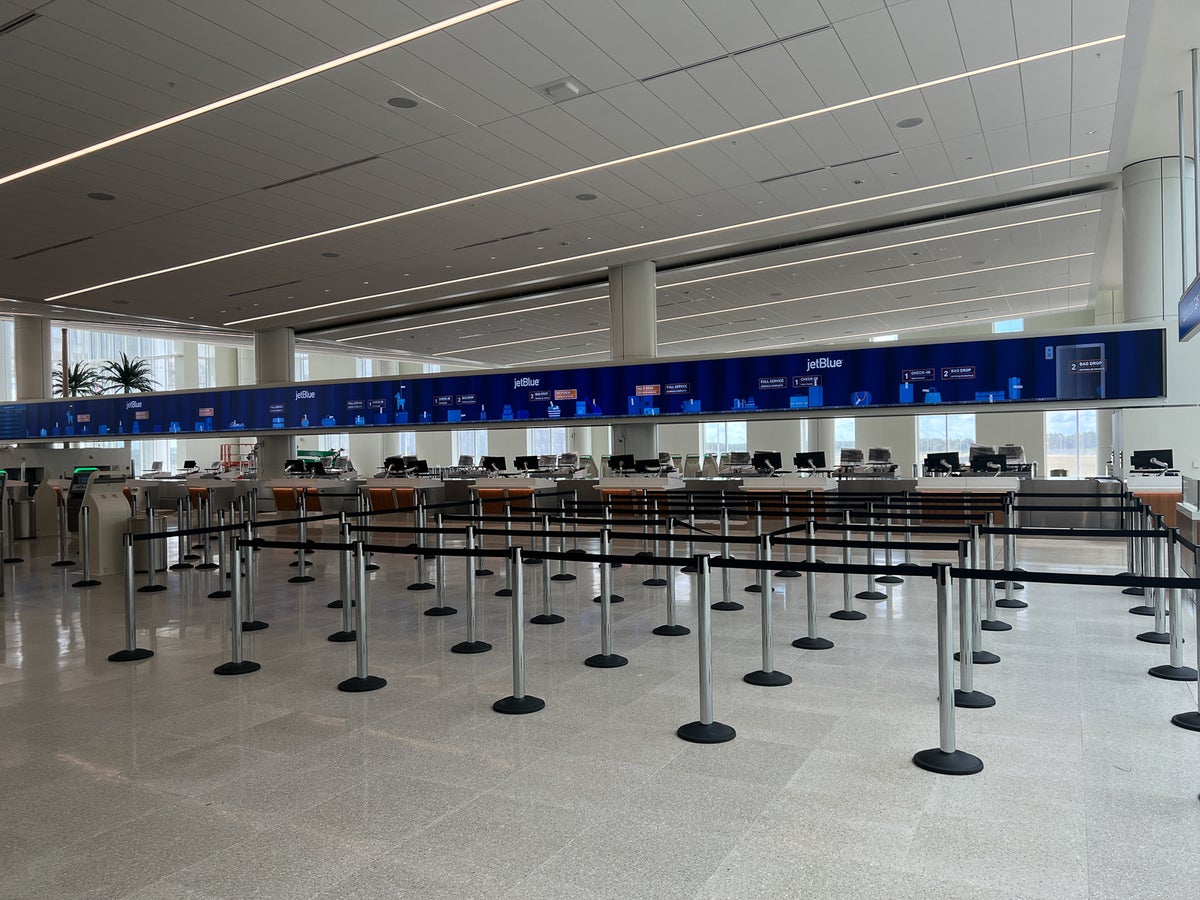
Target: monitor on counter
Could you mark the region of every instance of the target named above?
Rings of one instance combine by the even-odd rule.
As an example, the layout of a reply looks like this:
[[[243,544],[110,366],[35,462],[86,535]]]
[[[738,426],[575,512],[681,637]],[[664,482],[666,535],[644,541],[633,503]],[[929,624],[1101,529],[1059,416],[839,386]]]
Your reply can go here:
[[[634,470],[635,466],[635,460],[633,454],[623,454],[621,455],[611,455],[608,461],[610,469],[613,473],[624,472],[630,472]]]
[[[661,472],[662,464],[658,458],[648,459],[643,459],[635,460],[634,465],[635,471],[639,474],[657,474]]]
[[[1131,469],[1145,471],[1165,471],[1173,468],[1173,451],[1169,449],[1161,449],[1159,450],[1139,450],[1132,453],[1130,459]]]
[[[182,468],[185,470],[194,470],[198,468],[196,460],[185,460]]]
[[[782,453],[778,451],[754,451],[751,462],[756,471],[768,474],[783,468]]]
[[[824,451],[810,451],[795,453],[793,460],[793,464],[798,470],[827,469],[826,457]]]
[[[924,461],[924,469],[928,472],[936,474],[942,473],[959,472],[961,468],[960,454],[955,450],[954,452],[940,452],[927,454]]]
[[[877,447],[868,449],[868,463],[877,465],[890,464],[892,460],[891,448],[885,447]]]
[[[844,466],[851,466],[864,464],[864,455],[862,450],[857,448],[842,448],[840,452],[840,458],[839,465]]]
[[[1000,445],[997,450],[999,454],[1003,455],[1009,464],[1024,463],[1025,453],[1023,445]]]
[[[427,461],[423,459],[417,459],[410,465],[410,469],[417,475],[425,475],[429,474],[429,467]]]
[[[517,456],[514,460],[514,468],[520,471],[529,471],[538,469],[539,465],[538,456],[534,455],[528,455],[524,456]]]
[[[304,461],[297,459],[290,459],[285,461],[284,466],[285,473],[290,474],[304,474],[306,467]]]
[[[507,466],[505,457],[501,456],[481,456],[479,466],[489,472],[501,472],[506,470]]]
[[[1001,454],[972,454],[970,458],[970,468],[973,473],[996,474],[1006,471],[1007,467],[1007,458]]]

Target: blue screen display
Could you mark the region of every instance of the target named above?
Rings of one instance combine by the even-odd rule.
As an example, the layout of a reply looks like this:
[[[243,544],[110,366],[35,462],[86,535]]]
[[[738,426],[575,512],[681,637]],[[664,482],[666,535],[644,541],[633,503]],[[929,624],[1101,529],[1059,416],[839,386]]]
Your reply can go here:
[[[1200,276],[1187,287],[1181,298],[1178,307],[1178,317],[1179,341],[1187,341],[1200,330]]]
[[[299,385],[80,398],[0,405],[0,439],[160,435],[429,426],[474,423],[578,420],[713,414],[742,416],[765,412],[992,403],[1142,399],[1164,396],[1164,332],[1160,329],[1053,336],[1026,337],[926,345],[896,345],[846,350],[485,374],[456,374]]]

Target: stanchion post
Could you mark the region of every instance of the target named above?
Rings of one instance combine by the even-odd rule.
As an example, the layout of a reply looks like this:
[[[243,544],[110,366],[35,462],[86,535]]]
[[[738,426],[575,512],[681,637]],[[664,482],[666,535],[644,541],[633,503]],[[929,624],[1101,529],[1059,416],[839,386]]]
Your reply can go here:
[[[972,642],[974,663],[986,665],[1000,663],[1000,656],[982,648],[982,619],[981,600],[978,580],[972,578],[964,579],[972,609]],[[970,537],[967,542],[967,567],[973,570],[978,570],[978,550],[980,542],[980,526],[973,523],[970,527]]]
[[[731,568],[722,565],[721,581],[722,585],[722,600],[712,605],[713,610],[728,611],[735,611],[745,609],[742,604],[731,599]],[[721,492],[721,535],[723,539],[721,546],[721,557],[726,560],[733,559],[728,539],[729,535],[729,512],[723,492]]]
[[[675,576],[671,566],[667,566],[667,595],[666,624],[655,627],[652,633],[662,636],[682,636],[690,633],[690,629],[677,623],[676,597]],[[668,530],[668,558],[674,558],[675,543],[673,531]]]
[[[974,608],[968,578],[960,577],[957,583],[959,612],[959,650],[955,657],[960,663],[960,689],[954,690],[954,706],[966,708],[984,708],[994,706],[996,701],[989,695],[975,690],[973,683],[973,668],[975,660],[973,651],[974,631]],[[969,541],[961,539],[958,543],[958,565],[961,570],[969,567]]]
[[[1169,644],[1170,638],[1166,624],[1166,612],[1164,600],[1164,590],[1159,587],[1151,587],[1151,592],[1154,621],[1154,630],[1137,634],[1137,640],[1148,643],[1159,644]],[[1166,566],[1164,561],[1167,541],[1164,537],[1166,531],[1164,519],[1156,514],[1151,517],[1152,525],[1155,536],[1150,539],[1151,574],[1156,578],[1163,577]]]
[[[566,570],[567,563],[566,556],[568,554],[566,534],[566,504],[560,501],[559,512],[559,552],[564,556],[559,562],[559,571],[552,576],[552,581],[567,582],[576,580],[576,576]],[[575,539],[576,545],[578,540],[577,526],[575,532]],[[572,491],[572,498],[576,493]]]
[[[1170,619],[1169,646],[1169,664],[1149,668],[1148,672],[1151,676],[1167,680],[1192,682],[1197,680],[1197,670],[1183,665],[1182,606],[1181,591],[1177,586],[1167,589]],[[1167,562],[1166,577],[1173,578],[1177,576],[1177,559],[1175,547],[1178,536],[1178,529],[1172,528],[1167,531]]]
[[[233,556],[235,572],[244,572],[245,600],[245,618],[242,623],[242,631],[256,631],[268,628],[268,623],[257,619],[255,613],[255,598],[256,582],[252,542],[254,538],[254,521],[248,517],[244,522],[245,541]],[[240,574],[234,574],[234,580],[238,579]]]
[[[139,592],[149,593],[165,591],[168,587],[157,582],[157,557],[156,551],[159,538],[154,537],[147,537],[147,584],[137,588]],[[147,535],[156,535],[156,517],[153,508],[147,508]]]
[[[472,654],[485,652],[492,649],[492,644],[477,639],[477,611],[475,581],[474,530],[473,526],[468,525],[465,532],[465,547],[469,554],[465,558],[467,605],[467,640],[451,646],[451,652],[462,654]]]
[[[6,505],[6,520],[4,524],[7,526],[4,530],[6,535],[6,548],[7,556],[3,559],[3,563],[8,564],[16,564],[24,561],[22,557],[17,557],[15,549],[15,531],[14,522],[15,502],[14,498],[8,497]]]
[[[712,652],[711,635],[711,573],[708,556],[695,556],[695,565],[697,577],[697,619],[698,633],[700,718],[696,721],[680,726],[676,733],[680,738],[695,743],[722,743],[733,739],[737,733],[732,727],[714,720]]]
[[[187,555],[185,503],[184,498],[179,498],[176,505],[177,519],[177,562],[169,567],[172,570],[187,570],[193,568],[192,564],[186,561]]]
[[[90,513],[88,505],[82,505],[79,512],[79,528],[83,575],[82,579],[72,583],[72,587],[89,587],[100,586],[102,582],[91,577],[90,540]]]
[[[601,640],[601,653],[585,658],[585,665],[594,668],[615,668],[627,665],[628,659],[612,652],[612,570],[610,561],[603,559],[600,564],[600,590],[601,620],[600,624]],[[600,542],[600,554],[606,558],[611,552],[611,531],[606,528],[601,531]]]
[[[844,569],[842,577],[843,608],[830,613],[830,618],[847,621],[859,621],[867,618],[865,613],[853,608],[852,574]],[[851,524],[851,513],[849,509],[844,509],[842,515],[843,530],[842,565],[848,567],[852,564],[852,552],[849,543],[852,539]],[[815,539],[815,522],[810,518],[809,527],[806,531],[806,538]],[[815,573],[810,572],[805,574],[811,587],[815,582]],[[815,637],[815,625],[810,630],[810,637]],[[815,561],[815,555],[810,555],[809,561]],[[815,647],[809,649],[828,649],[824,647]]]
[[[533,713],[545,708],[545,702],[540,698],[526,694],[525,689],[525,678],[526,674],[524,638],[524,579],[522,569],[523,564],[520,547],[514,548],[511,562],[513,573],[513,592],[511,604],[512,660],[513,692],[510,696],[495,701],[492,706],[493,710],[503,714],[516,715]],[[547,564],[543,567],[548,571],[551,567]],[[550,580],[546,579],[547,586]]]
[[[815,562],[816,556],[815,538],[816,534],[816,522],[810,518],[806,525],[806,561],[808,565],[805,572],[806,584],[806,605],[807,635],[793,640],[792,645],[800,649],[817,650],[832,649],[834,643],[817,635],[817,606]],[[865,618],[865,614],[860,613],[856,618]],[[848,548],[844,551],[848,554]]]
[[[443,552],[445,547],[443,528],[443,514],[438,512],[435,519],[436,527],[435,543],[436,547],[436,560],[435,564],[436,576],[436,604],[424,610],[424,615],[436,617],[456,614],[456,608],[446,605],[446,558]]]
[[[359,693],[377,690],[386,686],[387,682],[384,678],[368,674],[368,625],[366,586],[366,553],[360,540],[353,543],[353,566],[356,573],[357,591],[354,606],[356,614],[356,674],[336,685],[339,691]]]
[[[553,612],[552,603],[552,585],[554,576],[551,575],[551,566],[548,559],[542,569],[543,613],[534,616],[529,620],[533,624],[547,625],[563,623],[565,619]],[[544,551],[549,552],[550,543],[549,514],[543,514],[542,523]],[[560,551],[565,542],[560,536]]]
[[[339,599],[328,604],[328,608],[341,608],[341,629],[329,635],[327,641],[346,643],[356,639],[352,612],[355,594],[352,585],[352,543],[350,537],[349,523],[340,519],[339,526],[339,542],[342,546],[338,551],[339,573]]]
[[[756,520],[755,536],[760,538],[763,532],[762,526],[761,503],[759,499],[755,498],[754,501],[755,522]],[[763,590],[762,583],[762,572],[756,569],[754,573],[755,578],[753,583],[745,587],[745,592],[758,593]],[[758,551],[756,546],[756,556]]]
[[[983,762],[978,757],[957,749],[955,727],[954,678],[952,653],[953,647],[953,627],[950,597],[950,565],[939,563],[934,566],[937,591],[938,685],[939,715],[939,747],[917,752],[913,758],[914,765],[937,774],[966,775],[976,774],[984,769]]]
[[[980,623],[981,629],[991,631],[1008,631],[1012,629],[1011,625],[998,619],[997,611],[996,583],[989,578],[982,582],[985,586],[987,611],[986,616]],[[994,512],[986,512],[984,535],[984,556],[986,560],[986,568],[990,570],[994,563],[995,558],[993,529],[994,525]]]
[[[225,511],[221,509],[217,511],[218,532],[221,543],[219,550],[220,554],[220,566],[218,574],[219,582],[218,589],[208,594],[209,599],[228,599],[231,595],[231,591],[222,586],[230,573],[229,558],[230,554],[229,549],[232,532],[226,533],[225,528]],[[206,555],[208,552],[206,539]]]
[[[893,552],[892,541],[893,521],[891,495],[885,495],[884,500],[885,546],[885,565],[890,569],[893,563]],[[899,584],[904,581],[901,577],[889,572],[876,578],[875,582],[881,584]]]
[[[261,664],[245,659],[243,653],[243,629],[244,615],[240,573],[235,566],[235,573],[231,581],[231,613],[230,620],[232,640],[232,660],[213,669],[216,675],[237,675],[250,673],[261,669]]]
[[[69,536],[66,499],[65,494],[58,492],[56,496],[58,525],[59,559],[51,563],[51,567],[59,567],[74,566],[76,562],[68,558],[68,544]]]
[[[1003,538],[1003,565],[1006,572],[1012,572],[1014,564],[1013,519],[1012,508],[1006,498],[1005,509],[1005,526]],[[1010,579],[1006,579],[1003,583],[1005,598],[996,600],[996,606],[1000,608],[1013,609],[1023,609],[1028,607],[1027,603],[1014,597],[1013,593],[1017,584]]]
[[[792,561],[790,543],[785,542],[783,552],[784,567],[774,573],[776,578],[789,578],[800,577],[802,573],[788,567]],[[784,531],[787,537],[791,538],[792,534],[790,530],[792,521],[790,507],[790,495],[786,490],[782,492],[783,520]]]
[[[476,495],[475,502],[476,511],[475,515],[475,519],[479,524],[478,526],[481,530],[486,528],[486,524],[483,520],[484,514],[484,503],[482,497]],[[484,565],[480,565],[474,572],[474,577],[486,577],[494,575],[494,571]],[[486,535],[479,533],[478,547],[481,552],[486,549]]]
[[[742,676],[745,682],[759,686],[782,686],[792,683],[791,676],[775,670],[773,660],[773,619],[772,615],[773,591],[772,573],[770,568],[761,568],[762,590],[760,599],[762,668]],[[770,564],[771,560],[771,535],[761,534],[761,528],[757,549],[758,562]]]
[[[107,659],[114,662],[124,662],[141,660],[155,656],[152,650],[136,647],[136,641],[134,573],[133,550],[133,535],[127,531],[123,536],[123,549],[125,565],[124,580],[125,622],[125,648],[109,655]]]
[[[655,497],[651,502],[652,515],[655,525],[655,531],[652,543],[652,554],[655,558],[659,557],[660,543],[658,534],[659,522],[659,510],[658,501]],[[641,583],[645,586],[656,587],[665,587],[668,582],[661,575],[659,563],[655,562],[652,567],[651,577],[646,579]],[[648,520],[646,527],[650,526]]]
[[[867,506],[867,520],[868,524],[867,541],[868,546],[865,551],[865,563],[869,566],[874,564],[875,519],[874,502],[868,501]],[[870,573],[865,573],[866,588],[855,595],[856,599],[878,602],[886,600],[888,595],[872,588],[872,579]],[[877,580],[882,582],[882,578]]]

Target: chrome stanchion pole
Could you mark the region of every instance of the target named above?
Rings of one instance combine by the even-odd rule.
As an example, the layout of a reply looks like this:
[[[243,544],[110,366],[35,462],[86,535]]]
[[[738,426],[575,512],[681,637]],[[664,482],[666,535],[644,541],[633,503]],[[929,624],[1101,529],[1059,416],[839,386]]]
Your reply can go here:
[[[869,566],[874,564],[874,546],[876,521],[873,502],[867,502],[867,515],[868,527],[867,540],[868,546],[865,551],[865,563]],[[871,576],[868,572],[865,576],[866,582],[866,588],[855,595],[856,599],[878,602],[887,599],[887,594],[873,589]]]
[[[885,545],[885,565],[890,569],[893,564],[893,550],[892,543],[893,521],[891,495],[886,495],[884,499]],[[885,584],[899,584],[903,582],[902,577],[888,573],[875,578],[876,583]]]
[[[109,655],[107,659],[114,662],[136,661],[154,656],[153,651],[136,647],[136,641],[134,573],[133,548],[133,535],[127,531],[123,536],[123,547],[125,567],[124,578],[125,624],[125,648]]]
[[[800,649],[821,650],[830,649],[834,646],[832,642],[817,635],[817,612],[816,573],[815,569],[816,557],[815,537],[816,533],[816,522],[811,518],[806,525],[805,535],[808,542],[806,546],[806,562],[808,566],[805,571],[806,585],[806,605],[807,635],[793,640],[792,645]],[[859,614],[860,618],[865,618],[865,614]],[[846,547],[845,554],[850,551]]]
[[[388,684],[384,678],[368,674],[368,647],[366,579],[366,555],[361,540],[353,543],[353,566],[356,574],[357,590],[354,606],[356,613],[356,675],[341,682],[337,686],[338,690],[345,692],[367,692],[380,689]]]
[[[1137,639],[1144,642],[1169,645],[1171,638],[1167,630],[1164,589],[1155,586],[1151,591],[1154,616],[1154,630],[1138,634]],[[1163,577],[1167,568],[1165,558],[1170,552],[1173,557],[1173,548],[1168,548],[1169,542],[1163,517],[1155,515],[1153,519],[1153,529],[1157,535],[1151,541],[1151,552],[1152,574],[1155,578]]]
[[[199,500],[203,505],[202,514],[199,511],[197,517],[200,522],[200,526],[204,529],[195,548],[202,551],[202,562],[194,566],[198,570],[209,571],[219,569],[218,564],[213,562],[211,556],[210,537],[212,525],[208,512],[208,493],[199,495]]]
[[[972,631],[973,663],[978,664],[994,664],[1000,662],[1000,656],[982,648],[982,614],[979,581],[973,578],[965,579],[972,608]],[[970,528],[970,537],[968,541],[968,565],[971,570],[978,570],[978,550],[980,542],[980,525],[972,524]]]
[[[911,534],[912,520],[912,510],[911,499],[908,491],[904,491],[902,497],[905,507],[905,525],[904,538],[905,544],[904,561],[903,566],[913,566],[911,550],[912,540]]]
[[[1136,537],[1131,536],[1130,541],[1133,548],[1133,553],[1130,568],[1132,575],[1145,575],[1147,571],[1146,560],[1146,541],[1144,537]],[[1136,506],[1130,517],[1132,529],[1144,531],[1147,527],[1145,519],[1145,510],[1135,498],[1130,500]],[[1132,614],[1149,616],[1154,614],[1152,608],[1144,604],[1135,606],[1128,611]],[[1122,589],[1122,594],[1133,596],[1144,596],[1145,592],[1141,586],[1130,586]]]
[[[512,695],[495,701],[492,706],[493,710],[500,713],[514,715],[533,713],[545,708],[545,702],[540,698],[525,694],[526,671],[524,637],[524,580],[522,570],[521,548],[517,547],[513,551],[511,564],[513,571],[513,592],[511,606],[513,690]],[[548,571],[551,567],[547,564],[543,567]],[[547,586],[550,580],[546,579]]]
[[[435,569],[436,573],[436,604],[423,612],[425,616],[444,616],[456,614],[456,608],[446,605],[446,558],[443,552],[445,547],[443,528],[443,516],[439,511],[435,519],[437,532],[435,537],[436,553]]]
[[[986,617],[981,620],[980,626],[983,630],[994,631],[1007,631],[1012,629],[1011,625],[997,619],[997,606],[996,583],[989,577],[982,582],[986,591]],[[984,539],[984,554],[986,561],[986,568],[990,570],[995,562],[994,536],[992,530],[994,526],[994,513],[988,511],[985,518]]]
[[[254,523],[252,519],[247,518],[243,524],[245,537],[245,542],[240,549],[240,554],[235,553],[233,557],[235,569],[240,566],[244,575],[245,595],[245,619],[242,624],[243,631],[255,631],[265,629],[269,627],[267,622],[256,619],[255,610],[255,598],[256,580],[253,564],[254,558],[251,543],[254,539]],[[233,579],[238,580],[239,575],[235,574]]]
[[[59,492],[56,496],[58,523],[59,559],[49,564],[53,567],[59,567],[74,566],[76,562],[68,558],[68,545],[69,535],[66,498]]]
[[[745,682],[760,686],[782,686],[792,683],[791,676],[775,670],[773,660],[773,626],[772,615],[773,585],[772,572],[770,568],[759,569],[762,575],[762,590],[760,599],[762,658],[762,668],[742,676]],[[771,542],[770,535],[760,534],[760,541],[757,548],[757,557],[760,562],[769,564],[771,560]]]
[[[475,518],[478,523],[481,530],[486,528],[486,524],[483,520],[484,514],[484,503],[481,497],[477,495],[475,499],[476,510],[475,514]],[[494,571],[484,565],[482,565],[474,571],[474,577],[486,577],[494,575]],[[482,532],[479,536],[479,550],[482,551],[486,549],[486,537]]]
[[[602,603],[602,597],[607,596],[612,604],[624,602],[624,597],[613,592],[612,587],[612,570],[621,567],[621,562],[612,564],[601,564],[599,567],[601,579],[601,593],[593,598],[593,602]],[[612,513],[611,506],[606,506],[603,510],[603,516],[605,523],[601,533],[602,547],[606,546],[602,542],[607,534],[611,543]],[[612,551],[602,549],[601,553],[608,553]],[[607,588],[603,585],[607,576]]]
[[[756,523],[755,532],[755,537],[761,537],[763,533],[761,507],[761,501],[755,498],[754,503],[755,519]],[[744,587],[746,592],[758,593],[762,591],[762,572],[756,569],[754,573],[755,578],[753,583]]]
[[[92,578],[91,571],[90,536],[90,513],[88,505],[82,505],[80,509],[79,529],[83,574],[82,579],[72,583],[72,587],[92,587],[102,585],[99,580]]]
[[[660,544],[658,535],[659,521],[659,512],[658,499],[653,499],[652,504],[652,509],[655,531],[652,543],[652,554],[655,558],[659,558]],[[659,563],[655,562],[652,567],[652,576],[642,582],[644,586],[659,587],[667,586],[668,581],[661,576]]]
[[[466,562],[467,624],[468,635],[467,640],[454,645],[450,648],[452,652],[463,654],[472,654],[485,652],[491,650],[493,645],[477,639],[477,611],[475,581],[474,533],[474,526],[468,525],[465,531],[465,548],[468,554],[465,558]]]
[[[566,621],[563,617],[554,613],[552,607],[552,583],[555,576],[551,575],[551,566],[547,560],[542,569],[543,612],[530,618],[530,624],[558,624]],[[549,515],[544,513],[542,517],[543,535],[543,548],[545,552],[549,552],[550,546]],[[564,543],[560,532],[560,553]]]
[[[157,583],[157,573],[158,563],[156,550],[159,538],[150,536],[147,540],[147,570],[148,578],[146,584],[138,588],[138,592],[144,592],[148,593],[166,591],[166,585]],[[147,535],[156,535],[156,524],[157,518],[152,507],[147,512]]]
[[[223,587],[225,581],[229,577],[229,540],[232,533],[225,533],[225,511],[222,509],[217,511],[218,533],[222,543],[219,548],[220,556],[220,564],[218,574],[218,589],[208,594],[209,599],[228,599],[231,595],[231,591]],[[208,554],[207,539],[206,541],[205,553]]]
[[[843,588],[843,608],[830,613],[830,618],[848,621],[857,621],[866,619],[866,614],[853,608],[852,574],[845,569],[842,576]],[[852,564],[852,553],[849,543],[852,539],[851,524],[851,512],[846,508],[843,512],[842,551],[842,565],[848,567]],[[806,537],[815,539],[815,522],[810,519],[810,528],[806,530]],[[815,573],[809,572],[807,576],[811,585],[815,580]],[[810,628],[810,638],[816,633]],[[822,646],[813,649],[827,649]],[[816,561],[814,556],[810,561]]]
[[[559,562],[559,571],[552,576],[552,581],[566,582],[576,580],[576,576],[566,570],[567,562],[565,557],[568,553],[566,533],[566,512],[565,503],[560,503],[559,512],[559,552],[564,556]],[[576,526],[575,531],[575,538],[576,546],[578,540]],[[572,491],[572,498],[576,492]]]
[[[1005,532],[1003,536],[1003,546],[1004,568],[1006,572],[1014,572],[1014,551],[1012,507],[1006,503],[1005,514]],[[1004,580],[1003,584],[1005,592],[1004,598],[996,600],[996,606],[1000,608],[1013,609],[1023,609],[1028,607],[1027,603],[1014,597],[1013,592],[1017,584],[1011,580]]]
[[[654,634],[662,636],[681,636],[690,633],[690,629],[677,623],[675,574],[672,566],[667,566],[667,621],[665,625],[657,626],[652,630]],[[674,558],[675,541],[673,532],[668,533],[668,558]]]
[[[960,665],[960,689],[954,691],[954,705],[965,708],[984,708],[994,706],[996,701],[989,695],[975,690],[973,683],[973,666],[976,658],[973,650],[974,632],[974,608],[969,585],[969,579],[960,577],[957,584],[959,612],[959,651],[954,655]],[[960,539],[958,551],[958,565],[961,570],[969,567],[969,541]]]
[[[983,762],[977,757],[956,748],[953,658],[953,627],[950,598],[951,566],[939,562],[934,567],[937,590],[938,684],[939,716],[939,747],[917,752],[913,758],[914,764],[923,769],[940,774],[969,775],[983,771]]]
[[[356,639],[353,620],[354,590],[352,586],[352,547],[349,524],[343,519],[339,521],[339,542],[342,548],[338,550],[339,573],[339,599],[328,604],[329,608],[341,608],[341,630],[330,634],[327,639],[332,642],[350,642]]]
[[[257,663],[243,658],[243,628],[244,616],[240,574],[235,567],[235,574],[231,581],[231,610],[232,660],[213,669],[216,675],[236,675],[245,674],[259,670],[261,666]]]
[[[510,557],[514,546],[512,534],[513,529],[511,500],[506,496],[504,506],[505,520],[504,524],[505,536],[505,551]],[[493,594],[498,597],[511,597],[512,589],[511,566],[505,565],[505,586]]]
[[[688,491],[686,498],[688,513],[689,536],[688,541],[688,557],[694,560],[696,556],[695,549],[694,534],[696,529],[695,498],[693,494]],[[681,571],[686,573],[695,571],[694,567],[695,563],[690,564],[682,567]]]
[[[792,562],[791,547],[790,543],[784,543],[783,556],[784,567],[774,573],[776,578],[789,578],[800,577],[802,573],[786,567]],[[783,524],[785,533],[788,538],[792,537],[791,527],[792,523],[790,508],[790,494],[786,490],[782,493],[783,515]]]
[[[600,564],[600,581],[601,629],[601,653],[585,658],[585,665],[595,668],[614,668],[626,665],[629,661],[624,657],[612,652],[612,618],[611,614],[612,594],[612,586],[611,563],[605,558]],[[611,531],[606,527],[600,534],[600,552],[603,557],[610,555]]]
[[[16,556],[15,545],[15,529],[14,524],[15,500],[10,497],[7,498],[6,511],[7,515],[5,525],[7,526],[4,530],[6,534],[6,551],[8,555],[2,561],[6,564],[16,564],[24,561],[22,557]]]
[[[729,567],[722,566],[722,600],[712,605],[712,609],[724,611],[735,611],[744,609],[743,605],[731,599],[731,571]],[[721,513],[722,558],[727,560],[732,558],[729,541],[729,512],[722,493]]]
[[[186,505],[183,498],[178,498],[177,503],[177,562],[169,567],[172,570],[187,570],[193,568],[192,564],[186,561],[187,551],[186,530],[187,530],[185,510]]]
[[[734,728],[714,720],[711,624],[711,580],[709,558],[705,555],[694,557],[697,577],[697,604],[698,630],[700,719],[696,721],[680,726],[676,734],[684,740],[697,743],[718,743],[730,741],[737,735]]]
[[[1182,601],[1180,588],[1176,587],[1167,589],[1169,607],[1170,623],[1169,664],[1151,667],[1148,671],[1151,676],[1174,681],[1197,681],[1197,670],[1183,665],[1182,645],[1183,641]],[[1166,577],[1173,578],[1177,576],[1177,562],[1175,546],[1178,536],[1178,529],[1172,528],[1167,531],[1167,566]]]
[[[297,560],[291,564],[297,567],[298,571],[296,575],[288,579],[289,583],[307,583],[315,581],[315,577],[307,573],[307,559],[308,551],[306,489],[300,489],[298,496],[299,521],[298,528],[298,541],[301,546],[297,552]]]

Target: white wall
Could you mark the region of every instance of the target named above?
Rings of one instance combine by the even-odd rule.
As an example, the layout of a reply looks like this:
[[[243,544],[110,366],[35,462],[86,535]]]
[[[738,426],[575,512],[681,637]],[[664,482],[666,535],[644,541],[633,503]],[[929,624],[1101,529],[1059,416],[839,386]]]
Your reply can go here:
[[[892,460],[898,466],[897,474],[902,477],[910,477],[913,465],[916,461],[917,423],[916,416],[861,417],[857,419],[855,430],[855,444],[867,459],[870,448],[891,448]],[[835,462],[834,457],[826,457],[829,462]],[[828,428],[832,433],[832,422]]]
[[[981,444],[996,446],[1004,444],[1018,444],[1024,447],[1027,461],[1039,461],[1039,475],[1049,475],[1044,463],[1046,435],[1044,410],[1034,411],[981,413],[976,416],[976,441]],[[1106,449],[1103,458],[1108,458]]]

